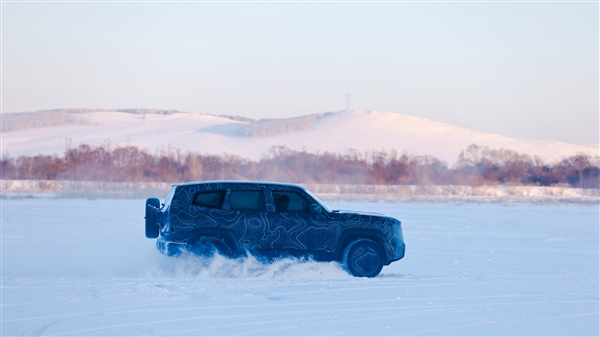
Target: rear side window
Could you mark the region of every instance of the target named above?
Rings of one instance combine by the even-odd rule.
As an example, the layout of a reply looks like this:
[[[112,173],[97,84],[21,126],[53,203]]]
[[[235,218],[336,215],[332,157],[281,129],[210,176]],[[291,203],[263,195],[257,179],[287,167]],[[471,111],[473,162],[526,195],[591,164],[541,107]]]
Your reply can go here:
[[[263,191],[232,191],[229,198],[230,210],[251,211],[265,211],[265,204]]]
[[[225,191],[213,191],[209,192],[201,192],[196,195],[192,203],[198,206],[216,208],[221,208],[224,200],[225,195]]]
[[[291,192],[273,191],[272,193],[277,213],[278,212],[304,212],[308,213],[310,209],[310,202],[303,196],[295,192]]]

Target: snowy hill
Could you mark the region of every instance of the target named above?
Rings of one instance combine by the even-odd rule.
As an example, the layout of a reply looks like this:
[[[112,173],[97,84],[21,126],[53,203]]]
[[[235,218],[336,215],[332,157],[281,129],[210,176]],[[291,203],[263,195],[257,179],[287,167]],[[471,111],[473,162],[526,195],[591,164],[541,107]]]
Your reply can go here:
[[[395,150],[399,153],[408,152],[413,154],[432,155],[451,163],[455,162],[457,155],[471,143],[494,148],[503,148],[538,156],[550,162],[578,153],[585,153],[597,157],[600,147],[572,144],[554,141],[516,139],[494,134],[484,133],[430,120],[387,112],[353,110],[282,119],[270,119],[255,121],[249,119],[168,111],[151,112],[147,110],[109,111],[86,111],[81,113],[67,112],[56,118],[56,123],[32,124],[27,127],[3,127],[3,137],[2,153],[12,156],[56,153],[62,154],[67,144],[74,147],[80,144],[120,146],[131,145],[147,149],[152,152],[171,148],[207,154],[232,154],[257,160],[273,146],[284,146],[296,150],[343,153],[351,148],[360,152],[376,150]],[[3,122],[11,119],[3,116]]]

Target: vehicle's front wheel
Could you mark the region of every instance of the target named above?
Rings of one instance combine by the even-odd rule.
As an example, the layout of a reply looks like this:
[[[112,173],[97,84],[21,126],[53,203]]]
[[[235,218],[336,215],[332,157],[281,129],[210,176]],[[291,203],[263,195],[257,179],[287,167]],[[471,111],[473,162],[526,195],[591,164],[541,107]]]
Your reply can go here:
[[[352,242],[345,248],[343,256],[343,265],[344,269],[354,276],[361,277],[374,277],[378,275],[382,269],[384,264],[384,253],[380,245],[371,239],[361,238]]]
[[[216,253],[217,253],[223,256],[229,257],[233,256],[233,252],[230,246],[221,239],[213,237],[202,237],[190,248],[191,252],[195,254],[200,256],[211,257]]]

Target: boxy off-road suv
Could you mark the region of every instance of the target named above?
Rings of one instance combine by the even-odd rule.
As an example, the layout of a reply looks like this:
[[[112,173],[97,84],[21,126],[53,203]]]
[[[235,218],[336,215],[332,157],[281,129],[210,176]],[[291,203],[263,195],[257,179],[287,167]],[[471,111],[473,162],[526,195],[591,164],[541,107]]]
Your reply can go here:
[[[158,238],[156,244],[159,251],[168,256],[178,255],[185,251],[200,255],[210,255],[216,252],[227,257],[239,257],[249,253],[268,260],[286,256],[304,256],[319,261],[339,261],[348,272],[355,276],[376,277],[383,267],[404,257],[405,249],[400,221],[383,215],[331,210],[316,197],[301,186],[277,183],[229,181],[207,181],[173,185],[165,202],[161,205],[159,199],[149,198],[146,202],[145,233],[147,238]]]

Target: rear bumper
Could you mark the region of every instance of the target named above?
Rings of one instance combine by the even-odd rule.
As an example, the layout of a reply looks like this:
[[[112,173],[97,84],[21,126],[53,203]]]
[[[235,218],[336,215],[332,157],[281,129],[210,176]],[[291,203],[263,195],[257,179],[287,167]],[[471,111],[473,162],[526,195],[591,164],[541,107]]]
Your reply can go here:
[[[180,255],[185,249],[186,251],[186,247],[185,243],[165,241],[162,237],[158,238],[156,242],[156,246],[160,253],[161,253],[167,256],[175,256]]]

